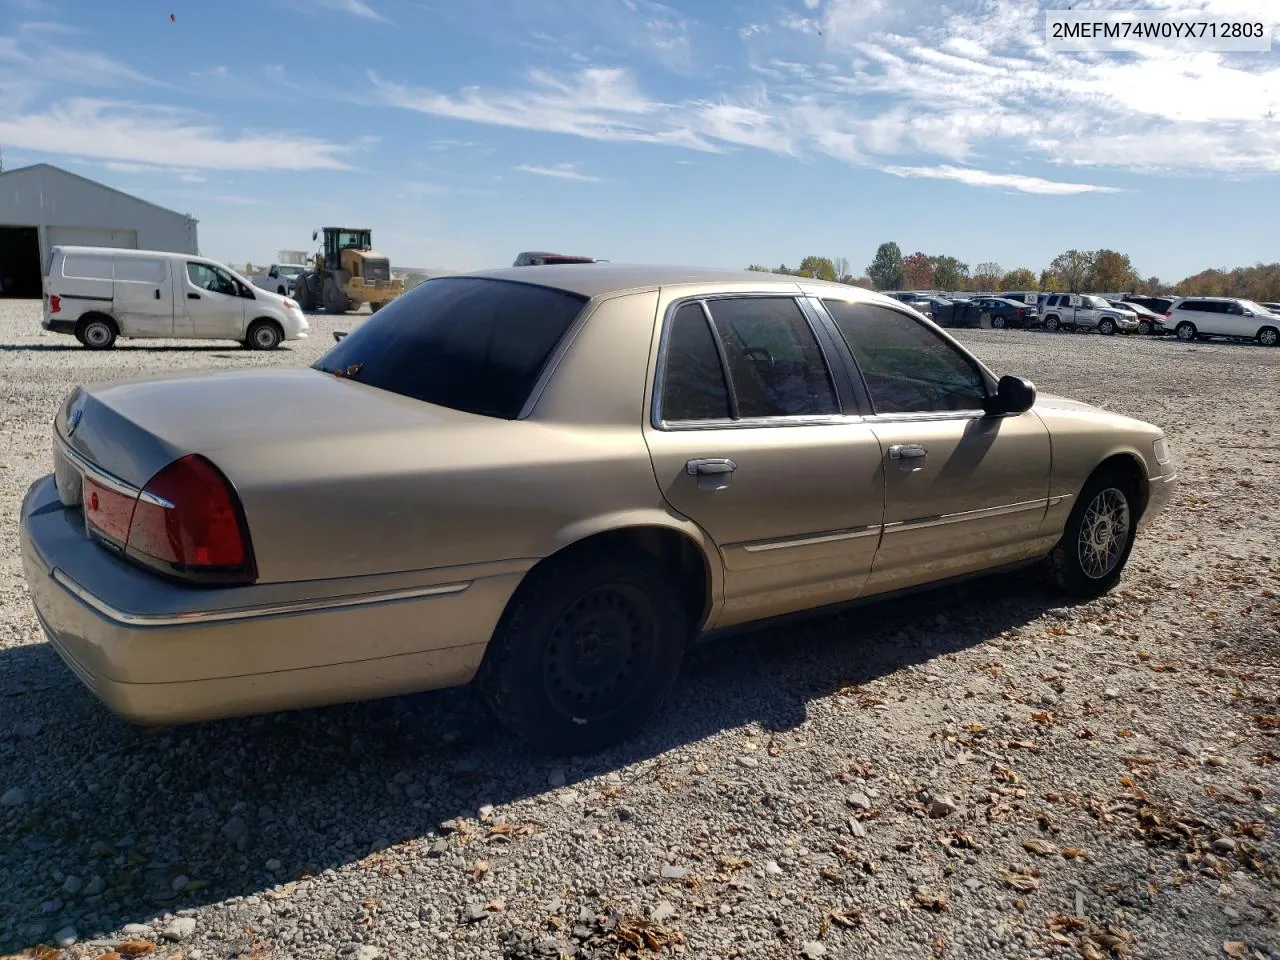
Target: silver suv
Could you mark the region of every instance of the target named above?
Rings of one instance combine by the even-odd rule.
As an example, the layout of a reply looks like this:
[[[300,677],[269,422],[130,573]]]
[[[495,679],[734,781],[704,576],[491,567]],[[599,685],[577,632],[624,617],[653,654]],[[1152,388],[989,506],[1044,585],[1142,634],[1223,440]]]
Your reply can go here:
[[[1040,308],[1042,326],[1045,330],[1054,331],[1061,329],[1094,329],[1105,335],[1136,331],[1140,325],[1133,311],[1117,309],[1101,297],[1087,294],[1050,294]]]

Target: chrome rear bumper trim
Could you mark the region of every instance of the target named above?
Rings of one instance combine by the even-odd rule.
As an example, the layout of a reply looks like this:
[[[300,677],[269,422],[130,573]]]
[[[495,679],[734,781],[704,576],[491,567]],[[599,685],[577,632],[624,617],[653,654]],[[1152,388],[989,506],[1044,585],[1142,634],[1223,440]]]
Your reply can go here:
[[[474,581],[469,581],[339,597],[330,597],[248,607],[188,612],[180,614],[145,614],[122,610],[97,597],[56,567],[52,573],[54,580],[83,603],[108,619],[125,626],[144,627],[180,626],[255,619],[301,613],[320,613],[355,607],[457,594],[466,590]]]

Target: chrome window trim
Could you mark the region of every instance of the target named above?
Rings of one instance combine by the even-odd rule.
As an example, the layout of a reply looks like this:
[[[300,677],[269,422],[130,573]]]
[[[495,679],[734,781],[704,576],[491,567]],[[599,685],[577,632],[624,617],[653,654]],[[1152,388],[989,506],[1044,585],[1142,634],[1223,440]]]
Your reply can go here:
[[[143,502],[167,509],[174,509],[174,503],[141,489],[94,464],[69,446],[61,435],[56,435],[56,441],[60,452],[82,473],[100,485],[120,495],[138,499]]]
[[[847,529],[793,537],[733,544],[726,544],[727,548],[737,547],[751,553],[806,546],[856,539],[871,536],[879,536],[883,528],[881,524],[871,524]]]
[[[665,381],[671,325],[679,308],[691,302],[702,304],[705,318],[710,322],[710,308],[705,305],[716,300],[755,298],[792,299],[821,352],[837,407],[843,407],[828,348],[814,326],[814,322],[804,304],[805,295],[797,285],[794,291],[786,284],[779,284],[776,290],[712,292],[680,297],[669,303],[662,317],[658,357],[652,382],[652,395],[650,407],[650,427],[665,432],[676,432],[692,429],[740,429],[756,427],[782,427],[841,424],[860,421],[861,417],[838,412],[831,414],[810,414],[718,420],[684,421],[667,421],[662,416],[662,392]],[[721,359],[726,384],[732,393],[731,375]]]
[[[143,627],[178,626],[249,620],[300,613],[315,613],[415,599],[459,594],[469,588],[474,581],[465,581],[425,587],[417,587],[340,597],[317,598],[256,606],[194,611],[178,614],[144,614],[121,610],[87,590],[60,569],[53,568],[52,578],[84,604],[113,622],[126,626]]]

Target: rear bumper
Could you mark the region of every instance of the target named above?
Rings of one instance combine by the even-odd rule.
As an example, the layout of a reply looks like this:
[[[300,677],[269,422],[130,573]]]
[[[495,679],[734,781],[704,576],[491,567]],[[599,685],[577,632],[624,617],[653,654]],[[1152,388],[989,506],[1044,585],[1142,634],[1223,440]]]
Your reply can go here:
[[[84,536],[78,513],[62,509],[50,476],[33,484],[21,507],[20,536],[23,567],[36,613],[49,641],[75,675],[112,711],[135,722],[171,724],[373,698],[464,684],[474,676],[498,618],[522,576],[522,571],[458,580],[458,567],[432,578],[432,571],[415,571],[416,585],[405,586],[408,575],[203,590],[165,582],[115,557]]]
[[[75,332],[76,322],[68,319],[61,319],[46,317],[42,319],[41,325],[43,329],[55,333],[73,335]]]

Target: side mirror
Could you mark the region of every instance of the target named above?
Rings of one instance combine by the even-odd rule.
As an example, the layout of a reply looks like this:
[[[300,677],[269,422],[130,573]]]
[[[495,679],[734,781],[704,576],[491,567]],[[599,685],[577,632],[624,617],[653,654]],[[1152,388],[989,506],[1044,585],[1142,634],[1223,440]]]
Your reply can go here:
[[[268,277],[273,278],[278,278],[279,275],[277,269],[273,269],[268,272]]]
[[[1246,309],[1243,311],[1243,315],[1249,317],[1255,316],[1254,310]]]
[[[1036,389],[1033,383],[1026,379],[1005,375],[998,382],[996,395],[987,397],[985,408],[988,415],[1019,414],[1031,409],[1036,399]]]
[[[314,242],[318,239],[318,231],[313,230],[312,239],[313,243]]]

